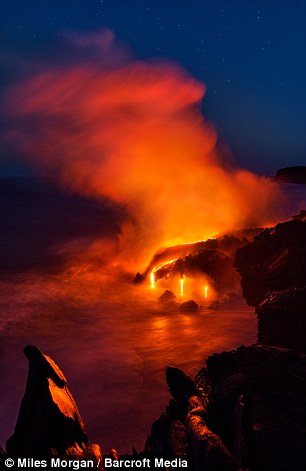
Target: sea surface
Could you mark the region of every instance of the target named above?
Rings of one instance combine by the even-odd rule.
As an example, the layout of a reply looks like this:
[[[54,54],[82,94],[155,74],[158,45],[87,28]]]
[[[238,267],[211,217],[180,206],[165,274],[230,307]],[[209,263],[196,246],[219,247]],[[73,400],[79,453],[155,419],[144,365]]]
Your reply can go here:
[[[98,442],[104,453],[115,447],[120,453],[131,451],[132,446],[142,450],[153,420],[159,417],[170,398],[164,375],[167,365],[179,366],[192,376],[203,366],[208,355],[233,348],[241,344],[248,345],[256,341],[257,323],[253,308],[248,307],[242,299],[233,306],[216,310],[208,309],[205,300],[197,313],[182,313],[178,309],[166,310],[156,300],[163,291],[151,289],[149,285],[136,285],[132,283],[134,273],[128,273],[112,262],[112,255],[116,252],[121,222],[125,216],[124,210],[105,200],[97,201],[61,191],[49,179],[19,178],[0,179],[1,214],[0,253],[0,308],[0,373],[1,377],[0,408],[0,444],[3,448],[7,439],[13,432],[27,377],[27,361],[22,352],[25,345],[34,344],[55,360],[68,379],[68,385],[74,396],[87,427],[90,443]],[[288,196],[288,218],[306,207],[306,185],[287,185],[282,185]]]

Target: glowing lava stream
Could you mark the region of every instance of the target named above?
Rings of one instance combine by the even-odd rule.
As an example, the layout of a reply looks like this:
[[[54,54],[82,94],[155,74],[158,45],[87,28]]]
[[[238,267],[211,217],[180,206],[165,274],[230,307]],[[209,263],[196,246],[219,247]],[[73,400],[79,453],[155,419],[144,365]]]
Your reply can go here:
[[[180,292],[181,298],[184,294],[184,277],[181,277],[180,280]]]
[[[158,279],[156,275],[156,273],[161,269],[169,267],[173,264],[179,260],[180,259],[172,259],[159,264],[153,268],[150,274],[150,283],[151,289],[157,288],[156,287]],[[183,273],[182,272],[179,279],[180,295],[182,297],[184,297],[185,285],[185,277]],[[204,285],[204,298],[208,300],[208,291],[209,287],[208,285]],[[166,276],[161,276],[161,278],[168,278],[172,275],[166,272]]]
[[[150,274],[150,282],[152,290],[156,285],[155,273],[162,268],[172,264],[177,261],[177,259],[173,259],[168,261],[167,261],[160,264],[153,268]]]

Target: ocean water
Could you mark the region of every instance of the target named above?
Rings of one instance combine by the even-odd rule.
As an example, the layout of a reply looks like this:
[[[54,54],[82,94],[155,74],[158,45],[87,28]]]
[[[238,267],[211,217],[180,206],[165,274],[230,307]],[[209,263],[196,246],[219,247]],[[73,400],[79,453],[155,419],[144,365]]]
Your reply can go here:
[[[165,369],[169,364],[181,367],[192,376],[203,366],[208,355],[233,348],[241,344],[248,345],[256,341],[257,323],[253,308],[248,307],[242,299],[230,309],[208,310],[204,304],[197,313],[183,313],[176,309],[167,312],[156,300],[163,290],[152,290],[149,285],[136,285],[132,283],[133,276],[112,263],[112,254],[116,252],[120,224],[125,211],[104,200],[99,202],[60,192],[50,181],[33,179],[4,179],[0,182],[1,208],[0,299],[1,305],[0,328],[0,371],[1,377],[0,444],[4,448],[6,440],[13,431],[27,376],[27,361],[22,352],[25,345],[34,344],[56,361],[68,379],[68,385],[74,396],[87,427],[90,443],[98,442],[105,453],[114,447],[121,453],[130,451],[132,446],[141,449],[152,424],[167,404],[169,396],[165,379]],[[305,187],[300,185],[283,185],[289,196],[288,213],[295,214],[305,206]]]

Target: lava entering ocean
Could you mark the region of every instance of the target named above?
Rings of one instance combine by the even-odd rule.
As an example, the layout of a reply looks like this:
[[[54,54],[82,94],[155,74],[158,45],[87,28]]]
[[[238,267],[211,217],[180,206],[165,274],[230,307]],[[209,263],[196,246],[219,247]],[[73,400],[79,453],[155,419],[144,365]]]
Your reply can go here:
[[[115,40],[109,33],[101,32],[99,41],[94,37],[73,36],[75,50],[85,44],[88,55],[84,61],[79,59],[64,66],[53,65],[12,87],[5,94],[6,111],[9,118],[7,137],[15,149],[44,173],[55,175],[62,184],[82,194],[109,198],[126,209],[128,216],[121,227],[119,253],[116,260],[131,271],[144,270],[154,253],[161,248],[208,238],[217,233],[233,228],[261,226],[269,222],[279,206],[279,196],[276,186],[244,169],[225,168],[216,146],[217,139],[216,132],[203,116],[201,106],[206,87],[173,63],[122,60],[122,49],[118,54]],[[89,57],[90,45],[94,48],[101,47],[101,64]],[[114,63],[105,65],[104,54],[118,58]]]

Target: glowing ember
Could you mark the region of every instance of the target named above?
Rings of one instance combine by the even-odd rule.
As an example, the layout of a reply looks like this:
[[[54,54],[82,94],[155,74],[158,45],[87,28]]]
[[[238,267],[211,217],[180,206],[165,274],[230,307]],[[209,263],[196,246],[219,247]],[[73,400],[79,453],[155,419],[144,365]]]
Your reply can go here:
[[[207,284],[204,288],[204,294],[205,298],[208,298],[208,288]]]
[[[184,278],[182,278],[184,277],[180,278],[180,295],[183,296],[184,294]]]

